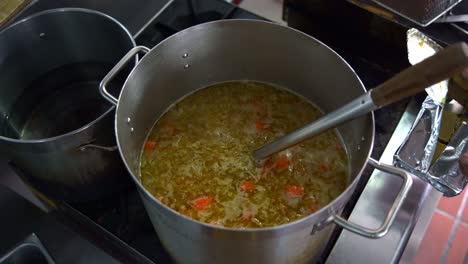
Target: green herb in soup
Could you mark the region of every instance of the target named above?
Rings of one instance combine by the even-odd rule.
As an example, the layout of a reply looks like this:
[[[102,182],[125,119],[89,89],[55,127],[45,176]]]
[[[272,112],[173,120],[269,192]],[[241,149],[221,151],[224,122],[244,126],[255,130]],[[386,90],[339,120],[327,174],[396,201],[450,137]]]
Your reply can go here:
[[[185,98],[172,107],[156,124],[144,145],[141,161],[141,179],[144,187],[163,203],[182,214],[199,221],[227,227],[246,228],[268,227],[284,224],[309,215],[329,203],[345,189],[347,182],[347,156],[335,131],[328,131],[298,145],[275,155],[261,164],[256,164],[250,156],[254,149],[312,121],[322,115],[320,111],[302,98],[285,90],[264,83],[245,81],[234,81],[209,86]]]

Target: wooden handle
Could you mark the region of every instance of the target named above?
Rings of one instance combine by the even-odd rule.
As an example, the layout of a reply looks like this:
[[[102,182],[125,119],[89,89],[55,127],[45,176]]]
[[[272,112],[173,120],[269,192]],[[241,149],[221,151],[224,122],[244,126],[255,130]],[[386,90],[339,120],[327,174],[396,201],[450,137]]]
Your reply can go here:
[[[434,84],[438,83],[459,73],[464,69],[468,67],[468,47],[466,43],[457,43],[446,48],[419,63],[404,70],[385,82],[381,84],[371,91],[371,96],[374,102],[378,107],[382,107],[418,93]]]

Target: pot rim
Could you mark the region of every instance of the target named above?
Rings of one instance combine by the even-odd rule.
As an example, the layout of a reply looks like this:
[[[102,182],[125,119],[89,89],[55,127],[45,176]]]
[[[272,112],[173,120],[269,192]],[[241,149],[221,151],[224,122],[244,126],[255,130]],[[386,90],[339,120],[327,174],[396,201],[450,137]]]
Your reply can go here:
[[[258,228],[233,228],[210,224],[195,220],[182,214],[163,204],[150,193],[146,189],[130,168],[123,154],[119,138],[119,131],[117,126],[118,118],[118,112],[121,96],[126,88],[128,80],[136,71],[140,63],[149,58],[147,55],[155,51],[159,46],[173,38],[177,38],[181,34],[186,34],[187,31],[195,31],[204,26],[217,23],[262,23],[293,31],[298,34],[311,40],[326,48],[341,60],[348,69],[352,71],[357,79],[362,88],[364,93],[367,91],[361,80],[354,70],[344,58],[328,46],[319,40],[301,31],[269,21],[246,19],[231,19],[227,20],[220,20],[203,23],[187,28],[172,35],[162,41],[155,46],[137,63],[128,76],[119,95],[115,116],[115,132],[118,149],[124,163],[128,171],[140,192],[143,192],[146,197],[159,206],[167,210],[176,216],[182,217],[183,219],[191,222],[191,223],[200,225],[205,228],[236,232],[248,233],[255,232],[265,232],[278,231],[282,229],[300,224],[305,224],[313,217],[320,214],[325,214],[327,210],[329,215],[333,210],[332,205],[337,201],[345,198],[349,192],[353,191],[355,186],[359,180],[363,171],[367,165],[373,149],[375,136],[375,119],[373,111],[364,116],[370,115],[372,124],[369,148],[365,156],[366,160],[360,169],[353,181],[349,183],[345,190],[331,202],[317,211],[307,216],[285,224],[270,227]]]
[[[82,8],[71,7],[67,8],[61,8],[51,9],[35,13],[10,25],[4,29],[0,31],[0,35],[10,30],[14,30],[16,26],[26,22],[37,17],[44,15],[48,15],[53,13],[64,12],[73,12],[90,14],[99,16],[110,21],[115,24],[127,35],[133,48],[136,46],[136,43],[128,29],[120,22],[114,18],[104,13],[94,10]],[[81,127],[66,133],[57,136],[45,138],[37,139],[30,139],[26,140],[20,139],[16,139],[0,135],[0,140],[8,141],[8,142],[20,144],[38,144],[47,143],[68,137],[72,136],[86,130],[90,127],[97,123],[101,120],[107,115],[111,112],[115,110],[115,106],[111,105],[108,110],[107,110],[97,118]],[[138,58],[135,58],[135,66],[138,62]]]

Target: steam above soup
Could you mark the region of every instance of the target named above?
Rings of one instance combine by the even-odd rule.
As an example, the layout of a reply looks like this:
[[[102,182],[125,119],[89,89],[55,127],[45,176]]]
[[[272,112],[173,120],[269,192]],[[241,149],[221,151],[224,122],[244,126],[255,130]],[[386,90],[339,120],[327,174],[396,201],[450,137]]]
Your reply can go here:
[[[269,227],[284,224],[306,216],[318,210],[332,201],[346,188],[348,171],[347,157],[336,131],[328,131],[298,145],[275,155],[261,164],[256,164],[250,156],[254,149],[314,120],[323,115],[318,109],[304,99],[284,89],[264,83],[247,81],[233,81],[213,85],[198,91],[186,97],[168,110],[155,125],[143,147],[141,162],[141,181],[145,188],[160,201],[178,212],[196,220],[216,225],[239,228],[254,228]]]

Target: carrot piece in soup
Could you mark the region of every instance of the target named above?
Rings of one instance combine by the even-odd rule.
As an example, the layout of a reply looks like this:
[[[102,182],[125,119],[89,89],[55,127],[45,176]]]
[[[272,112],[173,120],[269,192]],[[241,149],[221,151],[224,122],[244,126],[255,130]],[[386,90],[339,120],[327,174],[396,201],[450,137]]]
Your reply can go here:
[[[144,146],[144,150],[146,151],[150,151],[154,150],[155,146],[156,148],[157,142],[149,140],[145,142]]]
[[[276,162],[276,168],[280,170],[288,169],[290,162],[289,158],[285,155],[281,155]]]
[[[302,197],[304,194],[304,188],[302,186],[294,185],[288,185],[286,188],[286,193],[289,197],[296,198]]]
[[[203,196],[196,199],[192,202],[192,207],[197,210],[203,210],[210,206],[211,203],[212,205],[213,199],[213,198],[209,196]]]
[[[270,124],[265,122],[261,120],[257,120],[255,124],[257,131],[259,131],[267,129],[270,127]]]
[[[246,192],[250,192],[254,190],[255,188],[255,183],[252,181],[243,181],[242,183],[241,181],[240,187],[241,191]]]

